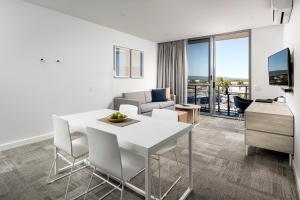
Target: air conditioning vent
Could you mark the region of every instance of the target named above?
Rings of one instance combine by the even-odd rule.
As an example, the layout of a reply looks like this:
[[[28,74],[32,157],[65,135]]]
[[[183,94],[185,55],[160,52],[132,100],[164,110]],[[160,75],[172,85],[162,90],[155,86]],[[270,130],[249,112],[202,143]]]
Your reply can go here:
[[[281,12],[281,15],[280,24],[283,24],[284,16],[284,12]]]
[[[276,24],[284,24],[288,23],[292,12],[293,4],[293,0],[272,0],[273,18],[273,22]]]

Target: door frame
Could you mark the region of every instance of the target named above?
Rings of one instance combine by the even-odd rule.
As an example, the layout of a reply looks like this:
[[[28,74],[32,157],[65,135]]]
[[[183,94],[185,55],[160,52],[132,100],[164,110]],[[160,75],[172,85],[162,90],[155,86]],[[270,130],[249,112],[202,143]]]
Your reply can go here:
[[[252,30],[250,29],[246,29],[244,30],[229,32],[227,32],[218,34],[205,36],[201,37],[198,37],[187,39],[187,41],[200,40],[205,40],[205,39],[209,40],[209,92],[209,98],[210,100],[209,105],[210,111],[208,112],[203,112],[200,114],[215,116],[220,117],[231,118],[233,117],[228,116],[216,115],[215,112],[214,100],[216,97],[215,92],[216,70],[216,48],[215,44],[216,40],[215,38],[218,36],[222,35],[238,33],[243,32],[248,32],[249,36],[248,37],[248,55],[249,53],[248,60],[248,84],[249,92],[248,90],[249,95],[249,99],[251,99],[252,95],[252,85],[251,74],[252,68],[251,63],[252,65],[251,58],[252,54],[251,53]]]
[[[215,86],[216,76],[216,37],[222,35],[239,33],[246,32],[248,32],[248,94],[249,92],[248,98],[251,99],[252,95],[251,73],[251,29],[245,29],[247,30],[243,30],[230,32],[218,34],[211,36],[213,41],[213,57],[212,55],[213,63],[212,67],[213,69],[213,84],[211,85]],[[211,89],[213,93],[211,100],[211,112],[212,116],[215,116],[229,118],[234,118],[230,116],[217,115],[216,113],[216,109],[214,103],[214,99],[216,98],[215,87]]]
[[[188,39],[188,43],[190,41],[194,41],[201,40],[205,41],[209,43],[208,61],[208,78],[209,84],[208,82],[209,87],[208,94],[209,99],[211,99],[212,93],[213,91],[211,90],[213,82],[213,78],[212,73],[213,72],[212,65],[213,62],[212,57],[213,53],[211,48],[213,40],[212,41],[212,36],[203,36],[205,37],[200,37]],[[209,103],[209,112],[201,112],[201,114],[208,115],[212,115],[212,105],[210,101]]]

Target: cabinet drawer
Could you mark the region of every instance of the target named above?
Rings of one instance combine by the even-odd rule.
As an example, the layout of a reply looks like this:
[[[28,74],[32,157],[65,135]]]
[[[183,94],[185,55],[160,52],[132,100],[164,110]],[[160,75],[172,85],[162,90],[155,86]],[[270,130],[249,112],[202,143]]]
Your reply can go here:
[[[293,141],[294,137],[281,135],[274,134],[263,132],[250,130],[246,130],[245,135],[245,143],[248,145],[262,148],[281,152],[286,153],[293,154],[294,149],[293,145]]]
[[[272,114],[261,113],[251,112],[246,112],[245,116],[246,120],[246,129],[248,129],[266,132],[272,133],[276,133],[282,135],[294,136],[293,135],[293,118],[292,116],[288,116]]]

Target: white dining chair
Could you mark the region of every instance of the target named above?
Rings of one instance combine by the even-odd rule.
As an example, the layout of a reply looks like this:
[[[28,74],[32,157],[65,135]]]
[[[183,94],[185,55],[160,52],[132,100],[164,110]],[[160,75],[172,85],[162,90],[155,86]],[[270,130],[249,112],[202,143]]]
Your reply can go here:
[[[131,179],[144,170],[145,166],[144,158],[138,155],[126,150],[119,147],[118,141],[116,135],[88,127],[87,130],[89,142],[89,162],[93,169],[88,185],[88,188],[85,195],[85,200],[90,189],[90,186],[94,175],[110,185],[114,188],[99,198],[102,199],[117,189],[121,192],[121,200],[123,199],[124,183],[131,180]],[[95,170],[98,170],[110,177],[117,179],[121,183],[118,185],[116,185],[108,179],[105,179],[95,174]],[[95,190],[95,187],[91,188]]]
[[[137,115],[138,113],[138,107],[137,107],[133,105],[125,104],[121,104],[119,108],[119,112],[126,115],[131,116]]]
[[[74,166],[81,164],[85,160],[83,159],[88,153],[88,143],[87,136],[82,133],[80,138],[72,139],[69,125],[68,121],[61,118],[59,116],[53,115],[54,137],[54,158],[49,174],[47,181],[49,184],[67,176],[69,176],[66,189],[65,196],[66,200],[68,196],[68,191],[71,179],[71,175],[76,172],[86,167],[86,165],[74,170]],[[69,165],[65,167],[58,170],[57,167],[57,163],[58,157],[59,157],[66,161]],[[61,176],[51,179],[51,175],[53,170],[55,175],[59,172],[65,171],[70,169],[70,172]],[[73,159],[70,161],[64,156],[59,152],[61,151],[69,155]],[[76,163],[74,162],[80,160],[80,161]]]
[[[158,169],[159,189],[159,195],[158,193],[159,199],[164,199],[166,196],[178,182],[182,177],[181,169],[179,163],[176,151],[177,141],[178,140],[174,140],[155,153],[154,156],[152,156],[153,159],[158,161]],[[173,152],[175,157],[178,169],[180,173],[180,175],[173,183],[163,195],[162,196],[161,179],[161,170],[160,163],[161,155],[162,155],[168,152]],[[152,118],[169,121],[178,122],[178,114],[176,111],[165,109],[153,109],[152,114]]]

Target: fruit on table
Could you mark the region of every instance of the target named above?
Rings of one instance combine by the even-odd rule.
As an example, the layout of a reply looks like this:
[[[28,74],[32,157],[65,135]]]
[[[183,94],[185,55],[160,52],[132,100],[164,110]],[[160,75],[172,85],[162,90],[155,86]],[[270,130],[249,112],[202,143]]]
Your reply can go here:
[[[117,113],[113,113],[111,116],[112,119],[122,119],[127,117],[127,116],[119,112],[115,112]]]

